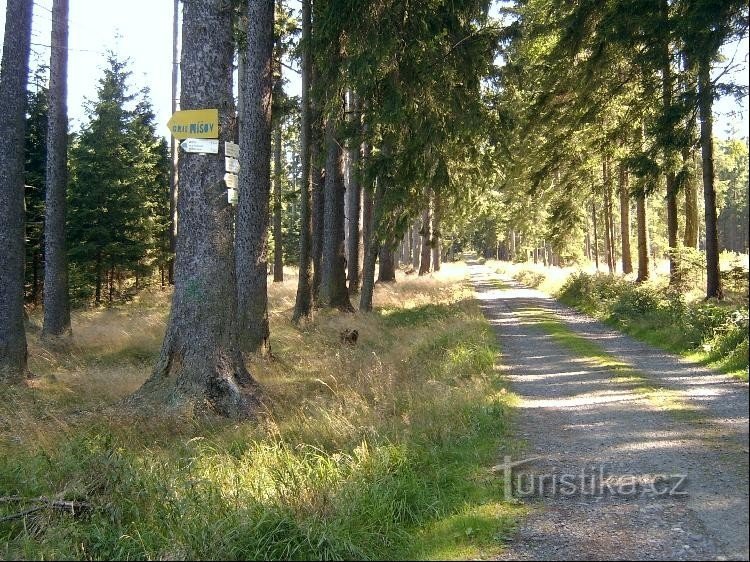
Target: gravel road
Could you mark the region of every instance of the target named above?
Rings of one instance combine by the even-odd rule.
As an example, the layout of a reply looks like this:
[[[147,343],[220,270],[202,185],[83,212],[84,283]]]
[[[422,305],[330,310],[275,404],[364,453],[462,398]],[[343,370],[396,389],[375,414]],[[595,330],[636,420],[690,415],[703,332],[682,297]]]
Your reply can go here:
[[[522,457],[500,459],[496,469],[513,493],[532,508],[501,559],[609,560],[614,559],[659,560],[748,559],[748,386],[639,342],[562,305],[541,292],[524,287],[480,264],[471,264],[469,270],[483,312],[496,331],[501,351],[500,364],[520,402],[516,421],[517,434],[527,443]],[[679,416],[648,399],[641,391],[645,382],[617,379],[617,373],[571,352],[529,319],[534,310],[553,315],[576,333],[594,342],[647,377],[647,386],[674,390],[679,399],[697,409],[695,416]],[[528,459],[519,465],[506,478],[506,464]],[[493,280],[502,279],[502,290]]]

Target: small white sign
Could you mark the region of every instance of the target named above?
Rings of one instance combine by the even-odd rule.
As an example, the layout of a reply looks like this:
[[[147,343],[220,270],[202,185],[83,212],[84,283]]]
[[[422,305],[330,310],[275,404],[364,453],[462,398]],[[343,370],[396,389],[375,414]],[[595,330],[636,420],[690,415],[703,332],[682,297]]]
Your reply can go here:
[[[226,157],[239,158],[239,151],[240,149],[238,144],[231,142],[225,142],[225,147],[224,151]]]
[[[182,149],[186,152],[191,153],[218,154],[219,143],[218,139],[207,139],[189,138],[184,140],[181,144]]]
[[[228,203],[232,205],[237,205],[238,201],[238,191],[235,189],[231,188],[226,191],[228,192],[227,193]]]
[[[233,173],[239,173],[240,167],[239,160],[229,157],[225,157],[225,171]]]
[[[224,181],[227,187],[229,188],[236,189],[238,184],[238,177],[236,174],[230,173],[226,173],[224,176]]]

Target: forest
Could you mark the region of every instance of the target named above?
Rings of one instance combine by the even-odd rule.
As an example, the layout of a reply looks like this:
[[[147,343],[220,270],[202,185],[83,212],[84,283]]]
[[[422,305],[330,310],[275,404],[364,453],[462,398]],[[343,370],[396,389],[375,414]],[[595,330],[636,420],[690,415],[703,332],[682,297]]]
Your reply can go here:
[[[193,110],[215,110],[216,126],[193,136],[159,122],[150,87],[139,83],[137,63],[111,50],[89,74],[94,96],[83,105],[84,119],[73,127],[68,106],[70,35],[77,32],[68,0],[6,0],[0,97],[0,559],[637,559],[748,558],[746,531],[747,458],[749,141],[739,119],[719,131],[716,104],[728,99],[747,114],[747,63],[748,3],[744,0],[511,0],[173,0],[172,43],[172,120],[187,119]],[[608,459],[614,472],[691,470],[688,499],[659,497],[657,511],[589,498],[573,509],[550,493],[527,502],[498,473],[499,460],[533,455],[565,470]],[[46,60],[33,62],[32,22],[41,14],[52,21]],[[666,530],[643,549],[617,535],[615,519],[628,537],[654,526]],[[701,494],[718,494],[726,503],[707,506]]]

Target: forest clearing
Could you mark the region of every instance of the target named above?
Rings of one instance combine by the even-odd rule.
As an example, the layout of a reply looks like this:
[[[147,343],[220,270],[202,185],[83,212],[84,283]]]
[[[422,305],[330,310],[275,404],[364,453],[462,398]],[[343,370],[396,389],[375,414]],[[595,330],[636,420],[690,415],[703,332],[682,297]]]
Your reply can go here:
[[[3,34],[0,74],[0,559],[250,560],[489,559],[495,560],[748,559],[748,356],[750,221],[747,0],[609,0],[605,3],[550,0],[138,0],[0,0]]]

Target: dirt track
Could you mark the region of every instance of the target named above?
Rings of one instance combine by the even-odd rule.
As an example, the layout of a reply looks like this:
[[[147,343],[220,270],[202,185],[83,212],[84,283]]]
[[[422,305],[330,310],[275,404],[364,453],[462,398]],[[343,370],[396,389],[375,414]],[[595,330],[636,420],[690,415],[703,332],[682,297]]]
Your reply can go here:
[[[503,289],[494,280],[502,278],[483,265],[473,264],[469,268],[482,309],[497,333],[501,351],[500,363],[520,400],[516,431],[528,443],[524,458],[539,457],[517,467],[509,482],[517,495],[537,509],[523,523],[502,559],[678,559],[748,559],[748,385],[689,363],[623,335],[560,304],[543,294],[502,277]],[[618,378],[618,371],[570,351],[533,319],[542,316],[556,320],[613,356],[630,364],[644,379]],[[666,408],[647,396],[643,387],[674,389],[674,402],[687,408]],[[530,493],[530,482],[537,482],[535,491]],[[571,485],[560,484],[564,474]],[[520,480],[523,490],[515,490]]]

